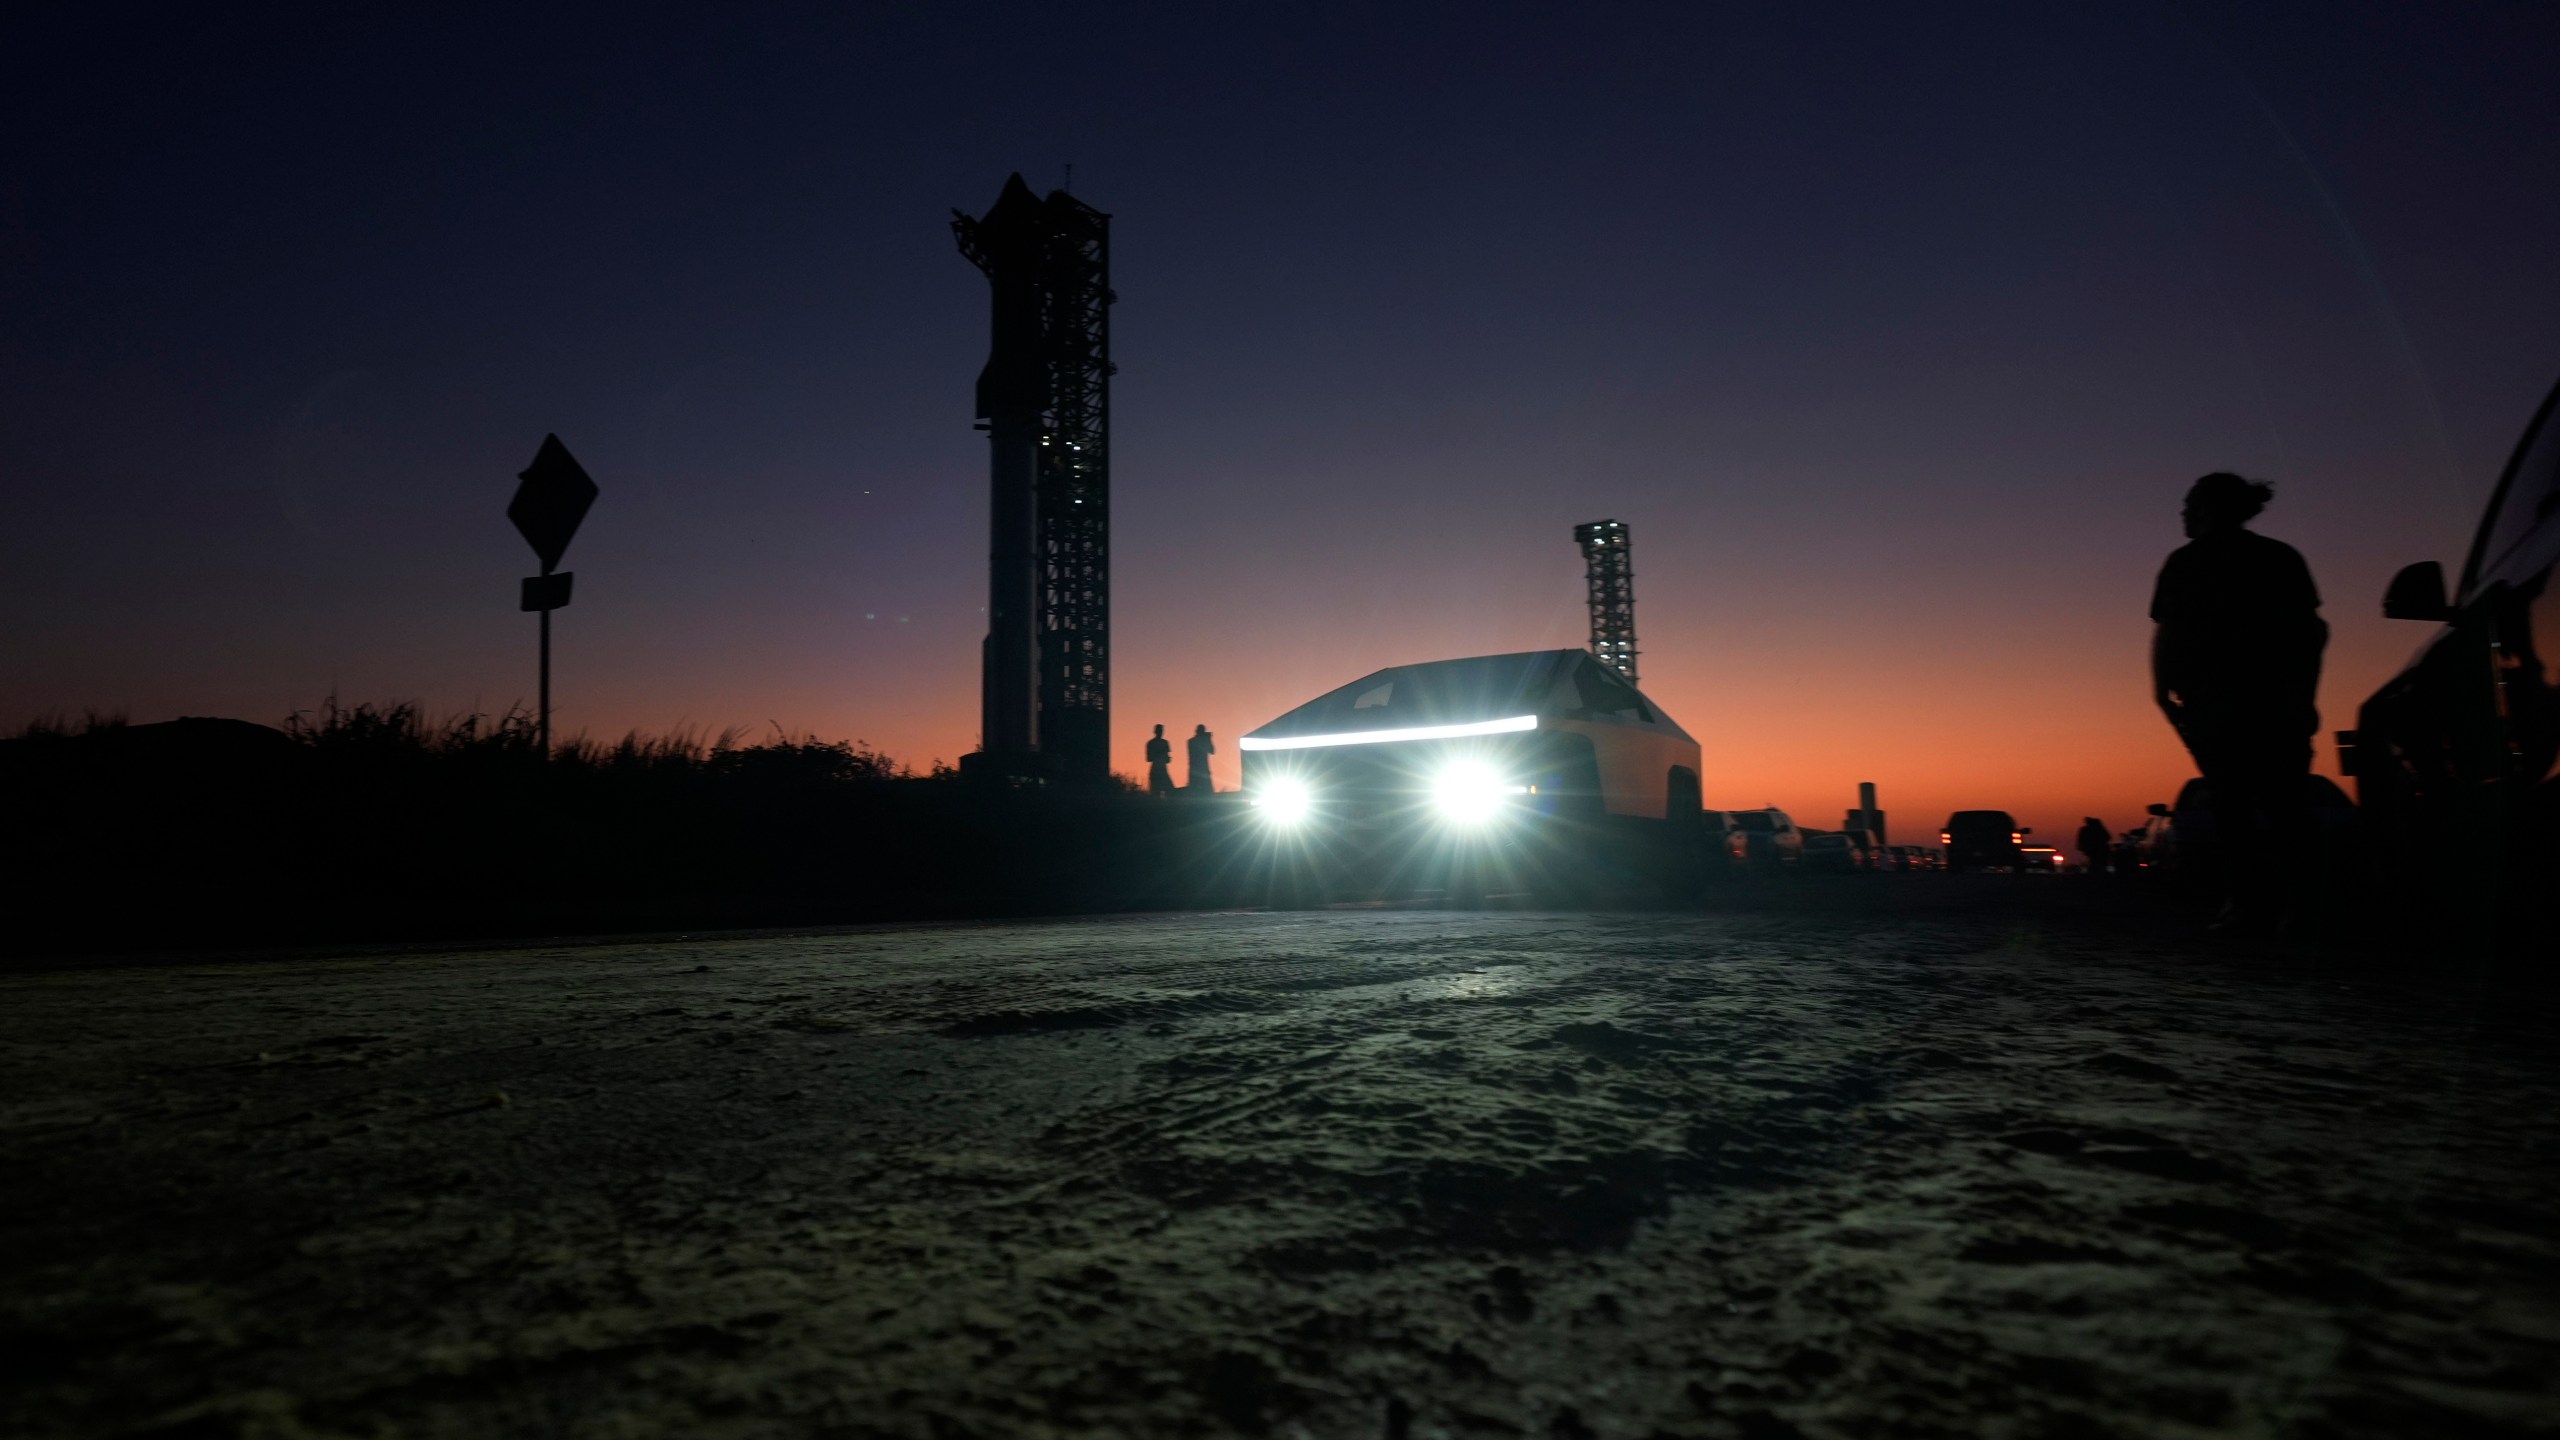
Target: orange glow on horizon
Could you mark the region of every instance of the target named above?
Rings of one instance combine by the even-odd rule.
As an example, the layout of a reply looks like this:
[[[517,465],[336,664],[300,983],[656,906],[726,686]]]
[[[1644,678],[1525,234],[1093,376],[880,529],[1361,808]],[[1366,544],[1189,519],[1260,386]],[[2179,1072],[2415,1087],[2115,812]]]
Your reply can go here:
[[[1711,808],[1743,809],[1775,804],[1807,828],[1839,828],[1863,781],[1877,782],[1891,843],[1932,843],[1947,815],[1962,809],[2007,809],[2038,842],[2072,853],[2083,816],[2096,815],[2117,835],[2144,822],[2148,804],[2172,801],[2194,767],[2150,699],[2147,666],[2148,623],[2138,616],[2109,623],[2105,645],[2056,655],[2020,646],[1976,654],[1965,667],[1941,667],[1922,653],[1876,640],[1856,662],[1806,667],[1782,646],[1721,654],[1722,683],[1711,683],[1652,645],[1644,662],[1644,690],[1701,743],[1706,766],[1705,799]],[[1221,791],[1241,785],[1237,738],[1310,698],[1387,665],[1512,649],[1554,648],[1559,638],[1533,635],[1507,646],[1452,638],[1449,642],[1339,658],[1314,641],[1266,655],[1201,655],[1193,665],[1125,663],[1115,694],[1114,770],[1140,782],[1149,727],[1161,720],[1174,746],[1173,778],[1185,778],[1184,740],[1195,723],[1208,723],[1217,746],[1211,773]],[[2379,630],[2330,651],[2314,772],[2338,779],[2330,731],[2352,726],[2355,705],[2399,665],[2420,634],[2413,628]],[[975,747],[974,683],[966,683],[911,728],[841,724],[917,770]]]

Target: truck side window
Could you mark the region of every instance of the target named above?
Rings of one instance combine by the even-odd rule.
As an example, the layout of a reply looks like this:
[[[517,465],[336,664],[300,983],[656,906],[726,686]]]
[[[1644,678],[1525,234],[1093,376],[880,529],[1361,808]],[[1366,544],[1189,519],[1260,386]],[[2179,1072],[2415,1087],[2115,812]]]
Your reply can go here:
[[[1655,718],[1639,693],[1613,673],[1595,662],[1584,667],[1576,677],[1584,708],[1594,711],[1620,714],[1649,723]]]

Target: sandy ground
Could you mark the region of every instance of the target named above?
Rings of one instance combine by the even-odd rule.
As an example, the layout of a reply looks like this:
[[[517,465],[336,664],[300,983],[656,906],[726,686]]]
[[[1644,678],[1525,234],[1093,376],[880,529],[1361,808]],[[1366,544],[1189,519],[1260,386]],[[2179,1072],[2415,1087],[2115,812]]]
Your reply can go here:
[[[2119,917],[2012,904],[1987,888],[1978,907],[1707,916],[1411,913],[1222,914],[371,956],[98,967],[0,976],[0,1433],[16,1436],[1536,1436],[2319,1436],[2560,1434],[2560,1030],[2547,1009],[2329,968],[2280,951],[2214,950]]]

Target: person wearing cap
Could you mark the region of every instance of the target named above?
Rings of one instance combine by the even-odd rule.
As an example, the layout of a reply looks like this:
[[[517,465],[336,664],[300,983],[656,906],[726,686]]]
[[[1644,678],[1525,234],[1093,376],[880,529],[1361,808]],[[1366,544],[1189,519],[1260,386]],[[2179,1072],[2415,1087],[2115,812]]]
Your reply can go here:
[[[2309,566],[2292,546],[2246,528],[2272,498],[2273,486],[2222,471],[2198,478],[2187,494],[2181,516],[2188,542],[2171,553],[2159,574],[2149,614],[2156,628],[2151,656],[2155,699],[2193,757],[2207,786],[2223,856],[2226,904],[2213,928],[2224,933],[2265,931],[2283,927],[2291,901],[2291,845],[2300,831],[2317,715],[2315,696],[2327,631]]]

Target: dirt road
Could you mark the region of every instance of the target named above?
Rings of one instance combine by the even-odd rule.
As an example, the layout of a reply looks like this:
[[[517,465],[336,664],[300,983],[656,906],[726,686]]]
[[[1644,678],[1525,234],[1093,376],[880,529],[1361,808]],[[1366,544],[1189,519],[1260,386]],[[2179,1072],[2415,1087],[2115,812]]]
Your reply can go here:
[[[91,968],[0,976],[0,1433],[23,1436],[1536,1436],[2321,1436],[2560,1434],[2560,1049],[2548,1011],[2333,970],[2278,952],[2212,952],[2133,923],[1992,904],[1979,910],[1702,916],[1395,913],[1227,914],[378,956]]]

